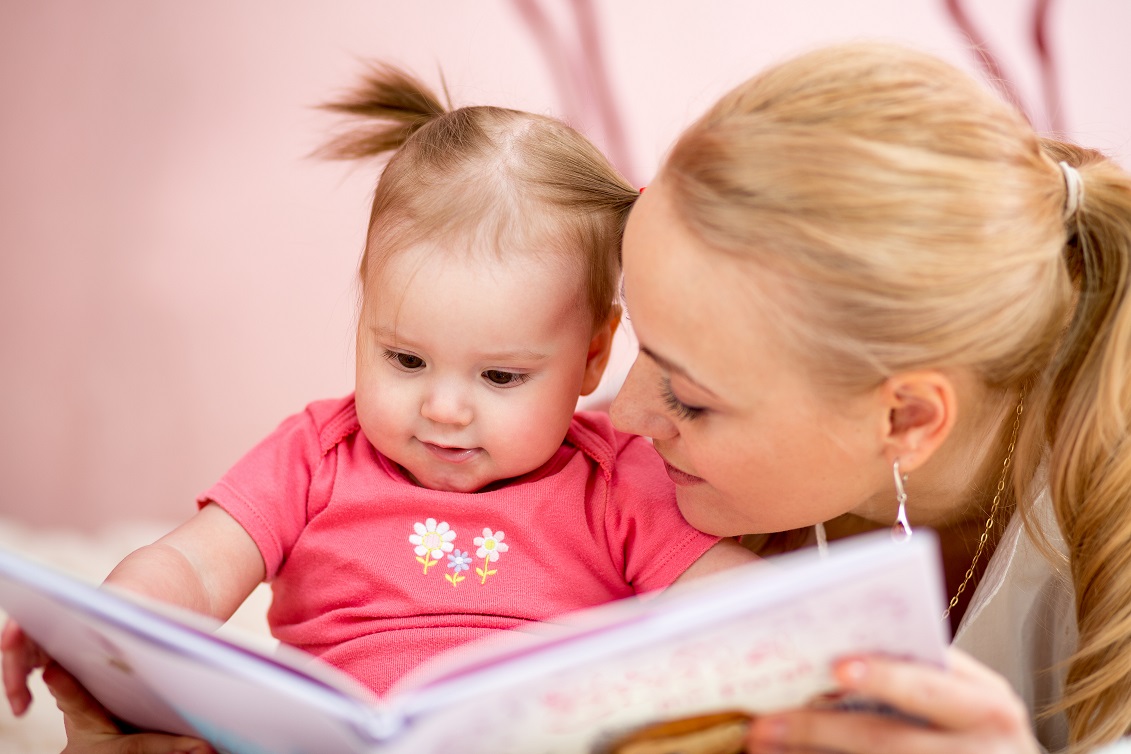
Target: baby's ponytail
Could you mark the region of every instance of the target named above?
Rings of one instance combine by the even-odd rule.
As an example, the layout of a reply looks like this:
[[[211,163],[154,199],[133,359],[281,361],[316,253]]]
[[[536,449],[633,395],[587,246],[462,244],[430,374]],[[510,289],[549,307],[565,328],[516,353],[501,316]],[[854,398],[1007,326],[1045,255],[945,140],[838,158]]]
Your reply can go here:
[[[362,290],[398,252],[422,243],[445,242],[470,252],[554,254],[575,267],[595,326],[604,324],[617,309],[620,241],[629,211],[639,194],[589,140],[563,122],[549,116],[488,105],[445,107],[429,87],[396,66],[373,62],[355,88],[321,108],[348,118],[350,129],[332,139],[316,154],[334,159],[387,157],[374,191],[364,251],[358,267]]]
[[[1047,379],[1046,427],[1051,446],[1049,476],[1055,508],[1068,548],[1075,591],[1079,643],[1068,669],[1064,698],[1058,707],[1068,714],[1071,741],[1082,750],[1121,737],[1131,730],[1131,565],[1131,177],[1096,152],[1050,141],[1043,145],[1054,161],[1062,162],[1068,200],[1066,263],[1078,294],[1075,311]]]
[[[424,125],[446,114],[447,110],[434,93],[420,81],[403,70],[389,64],[373,63],[357,86],[338,100],[323,104],[320,108],[345,116],[361,124],[333,138],[316,154],[332,159],[348,160],[377,157],[397,150]]]

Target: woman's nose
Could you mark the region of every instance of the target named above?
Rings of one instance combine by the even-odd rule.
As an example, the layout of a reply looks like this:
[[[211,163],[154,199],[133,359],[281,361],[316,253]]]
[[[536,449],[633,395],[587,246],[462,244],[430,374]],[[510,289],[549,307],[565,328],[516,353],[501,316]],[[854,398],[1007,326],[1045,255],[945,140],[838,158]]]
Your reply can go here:
[[[474,412],[470,401],[463,391],[456,385],[441,383],[433,386],[424,398],[420,410],[421,416],[436,423],[460,426],[468,426],[474,418]]]
[[[643,356],[638,355],[610,407],[610,416],[615,426],[622,431],[658,439],[672,439],[679,432],[666,413],[657,393],[660,377],[657,367]]]

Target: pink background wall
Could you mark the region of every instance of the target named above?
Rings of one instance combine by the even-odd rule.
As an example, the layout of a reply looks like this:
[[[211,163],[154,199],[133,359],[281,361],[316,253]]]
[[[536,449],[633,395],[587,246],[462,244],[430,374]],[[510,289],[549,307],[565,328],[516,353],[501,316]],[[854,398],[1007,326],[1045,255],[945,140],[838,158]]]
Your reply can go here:
[[[307,159],[332,122],[310,107],[351,82],[363,57],[379,57],[406,65],[434,83],[441,67],[457,104],[491,103],[567,115],[545,56],[508,0],[360,0],[325,3],[273,0],[154,2],[143,0],[0,2],[0,515],[30,524],[90,527],[122,518],[172,520],[190,515],[194,496],[281,419],[315,398],[345,394],[352,385],[353,282],[375,170]],[[938,0],[802,0],[788,3],[607,0],[596,10],[611,83],[621,107],[630,150],[619,159],[634,180],[645,182],[676,133],[723,91],[775,59],[823,42],[876,37],[911,43],[975,71],[975,61]],[[1063,95],[1062,115],[1069,134],[1131,163],[1130,4],[1117,0],[1061,0],[1053,6],[1050,29]],[[1039,106],[1039,80],[1027,25],[1031,0],[968,0],[969,11],[1027,100]],[[576,38],[566,1],[543,2],[566,41]],[[606,132],[582,112],[580,124],[607,148]]]

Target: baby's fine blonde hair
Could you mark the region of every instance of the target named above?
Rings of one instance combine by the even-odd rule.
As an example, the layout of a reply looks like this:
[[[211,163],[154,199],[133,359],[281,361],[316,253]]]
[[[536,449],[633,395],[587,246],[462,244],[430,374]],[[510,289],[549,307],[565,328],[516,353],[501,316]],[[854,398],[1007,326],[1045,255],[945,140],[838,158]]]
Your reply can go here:
[[[339,160],[391,155],[377,183],[360,270],[362,284],[396,252],[419,243],[453,243],[463,251],[548,254],[566,262],[577,275],[580,291],[596,326],[619,310],[620,241],[629,211],[639,194],[592,143],[574,129],[555,118],[493,106],[446,108],[431,90],[414,77],[393,66],[373,64],[362,82],[342,99],[325,105],[326,109],[353,117],[358,127],[328,143],[322,154]]]
[[[1046,459],[1054,506],[1067,546],[1076,595],[1079,647],[1069,666],[1063,702],[1073,745],[1082,751],[1131,730],[1131,381],[1131,178],[1096,152],[1038,137],[1022,116],[963,73],[931,56],[888,45],[858,44],[823,49],[780,64],[731,91],[680,138],[657,179],[672,191],[674,211],[706,243],[782,283],[778,300],[799,355],[830,388],[869,389],[897,371],[920,368],[965,369],[1012,402],[1024,388],[1025,406],[1009,498],[1025,500],[1024,489]],[[1083,184],[1082,204],[1066,217],[1067,188],[1061,159],[1077,169]],[[1003,452],[1012,426],[1012,411],[999,439]]]

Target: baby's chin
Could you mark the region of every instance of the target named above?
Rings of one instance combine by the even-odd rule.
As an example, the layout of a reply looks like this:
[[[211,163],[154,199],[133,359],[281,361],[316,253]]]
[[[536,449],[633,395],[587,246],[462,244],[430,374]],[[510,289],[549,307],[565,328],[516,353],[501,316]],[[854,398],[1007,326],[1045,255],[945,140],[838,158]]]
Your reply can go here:
[[[488,491],[505,486],[520,478],[541,468],[545,462],[531,467],[526,463],[513,458],[509,464],[500,465],[492,454],[484,449],[480,449],[477,457],[469,463],[443,463],[426,454],[405,454],[411,456],[402,461],[386,454],[401,470],[414,485],[432,490],[457,493],[474,493]]]
[[[459,493],[475,493],[483,490],[500,480],[493,476],[486,476],[475,474],[456,475],[452,474],[439,475],[427,469],[417,471],[402,465],[403,470],[410,481],[417,486],[437,491]]]

